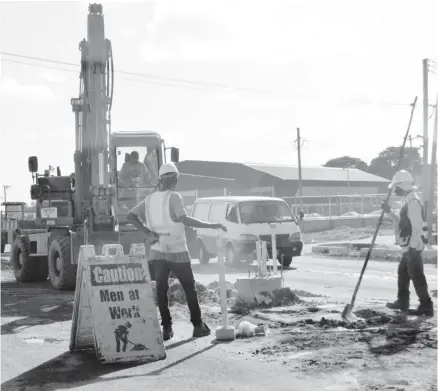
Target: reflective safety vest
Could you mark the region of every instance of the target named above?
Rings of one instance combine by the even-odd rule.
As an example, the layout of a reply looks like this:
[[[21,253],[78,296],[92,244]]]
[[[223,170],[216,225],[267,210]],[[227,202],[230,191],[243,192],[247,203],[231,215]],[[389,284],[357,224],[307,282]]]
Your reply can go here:
[[[401,208],[400,213],[400,219],[398,228],[399,230],[399,245],[403,248],[408,248],[412,234],[412,227],[411,222],[408,216],[408,207],[409,203],[414,202],[419,202],[421,209],[421,215],[423,222],[423,231],[421,237],[423,244],[427,244],[427,233],[428,229],[427,226],[425,213],[423,205],[421,201],[418,197],[414,196],[406,202],[406,204]]]
[[[152,249],[166,253],[179,253],[188,251],[185,230],[183,223],[173,221],[170,214],[170,196],[175,193],[172,191],[158,191],[151,194],[146,198],[145,205],[145,213],[147,221],[147,226],[150,230],[159,234],[159,241],[150,247]]]

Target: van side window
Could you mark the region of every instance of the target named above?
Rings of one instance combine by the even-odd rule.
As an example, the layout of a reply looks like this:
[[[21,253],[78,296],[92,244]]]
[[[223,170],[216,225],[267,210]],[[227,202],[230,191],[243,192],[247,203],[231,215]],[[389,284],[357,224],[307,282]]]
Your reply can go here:
[[[209,215],[208,220],[210,222],[214,222],[221,223],[225,221],[226,205],[225,203],[212,203],[211,206]]]
[[[226,220],[227,220],[234,223],[238,223],[237,207],[236,204],[229,204],[227,210],[226,216]]]
[[[199,203],[195,204],[192,216],[193,217],[199,220],[204,221],[208,221],[208,216],[210,207],[210,203]]]

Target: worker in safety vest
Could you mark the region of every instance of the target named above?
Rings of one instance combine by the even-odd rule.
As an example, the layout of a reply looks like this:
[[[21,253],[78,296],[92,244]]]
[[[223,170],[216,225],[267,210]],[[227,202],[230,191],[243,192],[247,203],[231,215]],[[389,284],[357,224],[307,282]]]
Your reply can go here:
[[[433,303],[429,294],[422,259],[422,252],[427,241],[427,227],[425,221],[425,215],[421,201],[418,196],[412,191],[416,188],[414,185],[414,180],[411,174],[405,170],[401,170],[395,174],[389,188],[395,188],[394,191],[397,196],[403,196],[405,201],[399,216],[392,212],[387,202],[382,202],[382,208],[395,223],[396,239],[396,243],[402,248],[403,252],[401,260],[398,267],[398,298],[395,302],[386,304],[388,308],[397,309],[415,315],[419,315],[434,316]],[[415,290],[420,300],[420,304],[416,311],[409,310],[409,298],[410,294],[409,290],[410,280],[412,280]]]
[[[193,337],[202,337],[210,334],[210,329],[202,320],[198,299],[195,281],[191,266],[191,260],[188,250],[185,231],[185,226],[227,230],[222,224],[205,222],[187,216],[187,212],[181,195],[175,191],[179,174],[177,167],[172,163],[162,164],[159,173],[159,191],[153,193],[130,211],[128,218],[135,226],[146,234],[146,240],[151,246],[149,258],[153,263],[155,272],[157,297],[163,331],[163,340],[170,340],[173,336],[172,321],[168,304],[168,280],[171,272],[178,278],[185,292],[193,326],[194,326]],[[140,217],[145,222],[146,226],[141,222]]]

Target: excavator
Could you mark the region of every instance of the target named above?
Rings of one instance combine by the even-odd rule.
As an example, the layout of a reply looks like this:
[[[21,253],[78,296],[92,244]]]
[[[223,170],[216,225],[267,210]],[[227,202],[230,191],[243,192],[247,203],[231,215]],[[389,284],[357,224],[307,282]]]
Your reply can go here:
[[[141,233],[128,222],[127,215],[130,209],[150,193],[158,190],[158,176],[152,174],[146,177],[129,176],[121,181],[120,172],[135,173],[143,161],[131,161],[130,157],[134,155],[141,156],[157,170],[166,160],[167,151],[170,150],[170,160],[177,163],[179,159],[179,148],[167,148],[164,141],[158,133],[151,131],[111,131],[111,113],[114,89],[114,65],[111,41],[105,37],[103,8],[101,4],[90,4],[88,9],[87,38],[80,42],[81,61],[79,97],[70,100],[75,117],[75,135],[74,172],[70,175],[62,175],[58,166],[56,175],[38,174],[38,158],[32,155],[28,160],[29,170],[32,174],[31,199],[36,201],[36,217],[34,226],[26,229],[17,228],[11,250],[11,261],[17,282],[32,282],[45,281],[48,277],[56,290],[75,290],[77,266],[80,245],[95,245],[96,254],[100,254],[103,244],[121,244],[127,254],[132,243],[144,243]]]

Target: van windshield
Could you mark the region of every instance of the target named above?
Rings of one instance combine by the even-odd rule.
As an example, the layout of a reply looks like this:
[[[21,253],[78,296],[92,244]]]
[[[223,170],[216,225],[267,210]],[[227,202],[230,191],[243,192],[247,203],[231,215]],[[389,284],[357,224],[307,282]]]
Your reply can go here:
[[[284,222],[291,221],[297,222],[288,205],[284,202],[278,201],[266,201],[247,201],[239,203],[239,210],[242,223],[246,224],[259,223]]]

